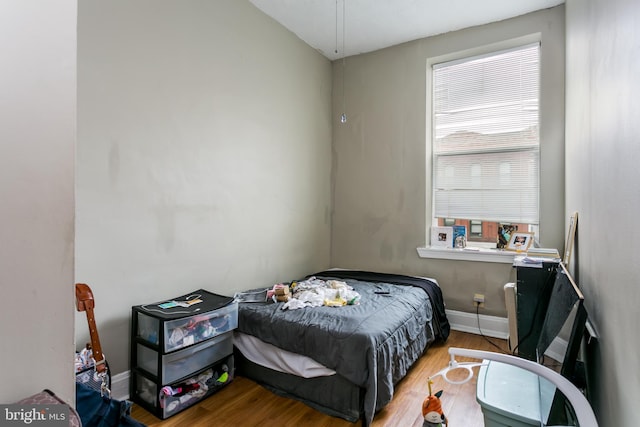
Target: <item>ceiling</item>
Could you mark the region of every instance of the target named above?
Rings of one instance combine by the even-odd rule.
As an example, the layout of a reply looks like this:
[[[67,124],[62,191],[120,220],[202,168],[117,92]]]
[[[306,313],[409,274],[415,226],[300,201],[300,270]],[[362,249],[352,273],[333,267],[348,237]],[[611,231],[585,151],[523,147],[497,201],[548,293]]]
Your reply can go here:
[[[295,34],[302,40],[331,60],[372,51],[425,37],[501,20],[562,4],[565,0],[349,0],[249,0],[258,8]]]

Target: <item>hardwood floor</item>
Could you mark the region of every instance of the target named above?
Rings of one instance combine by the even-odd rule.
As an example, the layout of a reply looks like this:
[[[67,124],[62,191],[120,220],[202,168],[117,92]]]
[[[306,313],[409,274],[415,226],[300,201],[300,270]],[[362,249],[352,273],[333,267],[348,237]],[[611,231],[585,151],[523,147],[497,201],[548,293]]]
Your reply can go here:
[[[361,422],[353,423],[323,414],[297,401],[277,396],[247,378],[236,376],[232,383],[207,399],[164,421],[160,420],[135,404],[131,413],[135,418],[151,427],[214,426],[281,426],[356,427],[361,426]],[[458,347],[491,351],[501,351],[481,336],[456,331],[452,331],[446,343],[433,345],[422,358],[416,363],[407,376],[396,387],[393,400],[375,416],[372,427],[422,427],[421,405],[428,392],[427,378],[447,366],[449,360],[448,347]],[[445,390],[441,398],[445,414],[452,426],[479,427],[484,426],[481,410],[475,399],[475,393],[478,368],[474,368],[476,375],[468,383],[461,385],[451,385],[439,377],[434,380],[433,391]],[[499,346],[501,350],[506,351],[507,345],[505,340],[489,338],[489,340]],[[466,361],[463,357],[457,361]]]

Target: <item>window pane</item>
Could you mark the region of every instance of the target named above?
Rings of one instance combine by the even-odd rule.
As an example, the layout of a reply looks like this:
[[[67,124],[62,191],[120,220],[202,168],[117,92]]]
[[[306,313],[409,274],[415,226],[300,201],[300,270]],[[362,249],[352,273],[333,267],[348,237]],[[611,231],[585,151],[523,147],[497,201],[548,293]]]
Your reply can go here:
[[[482,237],[482,222],[480,221],[475,221],[471,220],[470,223],[470,235],[476,237]]]
[[[434,216],[440,218],[472,219],[493,222],[505,221],[518,223],[539,224],[539,144],[538,121],[539,65],[539,44],[433,66],[433,184]]]

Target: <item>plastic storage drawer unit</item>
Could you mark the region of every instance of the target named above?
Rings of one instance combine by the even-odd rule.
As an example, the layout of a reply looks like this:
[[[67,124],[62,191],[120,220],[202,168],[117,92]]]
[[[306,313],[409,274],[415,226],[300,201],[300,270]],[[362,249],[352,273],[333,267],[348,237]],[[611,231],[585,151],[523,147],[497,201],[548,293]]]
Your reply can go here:
[[[233,343],[233,330],[237,328],[238,318],[238,306],[232,297],[220,296],[201,289],[168,301],[132,307],[131,340],[130,362],[131,366],[130,393],[132,400],[162,419],[170,416],[213,394],[218,390],[230,383],[234,376]]]

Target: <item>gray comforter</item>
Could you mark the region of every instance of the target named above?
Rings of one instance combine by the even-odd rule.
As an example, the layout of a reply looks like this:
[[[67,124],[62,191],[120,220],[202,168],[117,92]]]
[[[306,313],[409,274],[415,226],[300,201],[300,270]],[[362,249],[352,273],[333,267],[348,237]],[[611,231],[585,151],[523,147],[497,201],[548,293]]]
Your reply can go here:
[[[353,287],[361,296],[360,305],[337,307],[311,307],[295,310],[281,310],[283,303],[244,303],[239,306],[239,330],[259,338],[280,348],[310,357],[336,372],[365,390],[364,403],[364,420],[367,425],[371,423],[376,412],[389,403],[393,396],[395,384],[406,375],[407,371],[436,337],[432,321],[433,311],[429,295],[419,287],[339,278]]]

